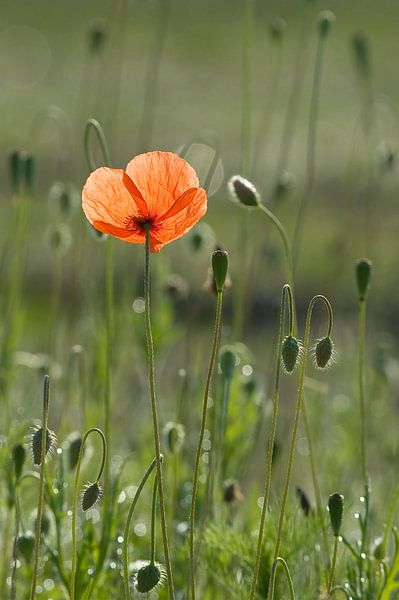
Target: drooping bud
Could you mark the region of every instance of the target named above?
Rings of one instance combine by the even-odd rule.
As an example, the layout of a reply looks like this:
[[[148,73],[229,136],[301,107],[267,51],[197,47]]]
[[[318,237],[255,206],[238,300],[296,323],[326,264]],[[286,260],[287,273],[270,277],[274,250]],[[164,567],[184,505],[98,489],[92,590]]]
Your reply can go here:
[[[340,531],[343,515],[344,499],[343,495],[336,492],[329,496],[328,505],[330,516],[331,525],[335,536],[338,536]]]
[[[230,380],[233,376],[236,363],[236,357],[235,353],[227,348],[221,350],[220,357],[220,366],[222,374],[224,378]]]
[[[220,249],[213,251],[212,258],[212,264],[213,276],[217,292],[219,293],[223,291],[228,269],[228,255],[226,251]]]
[[[319,35],[321,39],[326,38],[329,33],[332,26],[335,21],[335,16],[333,12],[327,10],[321,12],[318,16],[318,25]]]
[[[359,301],[364,301],[367,295],[369,287],[371,275],[372,267],[372,263],[367,259],[359,259],[356,265],[356,278],[359,297]]]
[[[18,481],[21,475],[23,467],[25,461],[26,453],[24,446],[21,444],[16,444],[13,449],[13,455],[14,471],[16,480]]]
[[[56,224],[51,224],[48,228],[46,233],[47,243],[51,250],[64,254],[67,252],[71,245],[72,241],[72,237],[71,232],[69,228],[66,224],[62,223],[58,223]]]
[[[231,195],[232,199],[240,203],[245,206],[249,207],[253,207],[258,206],[260,202],[260,198],[258,193],[255,187],[251,182],[244,178],[238,175],[235,175],[229,180],[228,185]]]
[[[167,446],[170,453],[174,455],[178,454],[181,450],[183,446],[185,438],[185,430],[183,425],[179,423],[171,422],[167,422],[164,427],[163,432],[166,439]]]
[[[42,427],[34,427],[33,430],[30,441],[30,443],[34,465],[40,466],[42,458],[42,437],[43,433]],[[56,434],[47,428],[46,432],[45,451],[45,457],[55,449],[57,442]]]
[[[163,566],[157,563],[150,563],[146,565],[139,568],[136,574],[135,579],[135,587],[138,592],[144,594],[148,593],[153,590],[160,584],[163,582],[165,575]]]
[[[287,335],[283,341],[281,351],[281,355],[282,365],[284,369],[287,373],[292,373],[297,365],[299,361],[301,352],[301,346],[299,341],[292,335]]]
[[[81,500],[81,506],[83,511],[86,511],[91,508],[101,499],[103,494],[102,489],[98,482],[94,482],[96,483],[88,484],[84,487]]]
[[[314,364],[316,368],[323,370],[329,367],[332,363],[334,359],[334,345],[332,340],[330,336],[327,336],[319,340],[318,340],[313,349],[314,353]]]

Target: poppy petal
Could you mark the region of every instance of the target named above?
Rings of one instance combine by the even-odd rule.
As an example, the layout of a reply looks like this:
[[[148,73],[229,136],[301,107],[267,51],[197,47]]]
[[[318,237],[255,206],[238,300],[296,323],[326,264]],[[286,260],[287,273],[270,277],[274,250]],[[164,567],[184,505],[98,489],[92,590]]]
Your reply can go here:
[[[160,221],[155,223],[156,229],[156,237],[159,243],[164,244],[172,241],[182,236],[198,222],[206,212],[207,208],[207,198],[205,190],[201,188],[189,190],[184,196],[184,201],[185,207],[178,212],[165,219],[161,218]]]
[[[97,221],[93,221],[93,227],[99,231],[118,238],[124,241],[131,243],[145,243],[145,234],[141,231],[133,231],[117,227],[105,222]]]
[[[94,222],[100,222],[126,230],[126,222],[129,218],[139,216],[139,211],[134,199],[124,184],[124,171],[121,169],[113,169],[106,167],[102,167],[91,173],[82,191],[82,207],[85,214],[90,223],[94,226]]]
[[[199,181],[197,175],[189,163],[174,153],[155,151],[138,155],[131,160],[125,170],[143,196],[149,208],[149,214],[154,218],[159,217],[166,213],[180,196],[189,188],[199,188]]]
[[[163,221],[172,217],[184,209],[189,207],[192,202],[193,198],[198,191],[203,188],[190,188],[183,193],[169,209],[166,213],[161,216],[157,221],[159,223],[163,222]]]

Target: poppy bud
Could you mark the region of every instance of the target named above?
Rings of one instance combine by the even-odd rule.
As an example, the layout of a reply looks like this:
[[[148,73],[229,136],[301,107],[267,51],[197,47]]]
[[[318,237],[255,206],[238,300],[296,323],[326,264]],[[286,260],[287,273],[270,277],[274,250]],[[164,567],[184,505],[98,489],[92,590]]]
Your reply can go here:
[[[48,229],[46,233],[47,242],[51,250],[60,252],[61,254],[65,254],[71,246],[72,240],[72,236],[69,228],[66,224],[62,223],[56,224],[51,224]]]
[[[90,22],[89,29],[89,51],[92,55],[97,53],[101,51],[104,45],[106,40],[107,28],[106,21],[101,18],[95,18]]]
[[[353,36],[352,41],[352,47],[354,54],[355,61],[355,65],[360,75],[366,79],[370,77],[371,71],[371,67],[370,50],[369,41],[366,35],[362,32],[358,32]]]
[[[295,186],[295,178],[293,174],[287,171],[283,171],[280,176],[276,184],[274,192],[275,197],[279,199],[283,199],[287,195],[290,193]]]
[[[68,464],[70,470],[74,470],[77,464],[79,456],[82,440],[81,435],[77,432],[71,433],[67,441],[69,442],[68,453]]]
[[[169,422],[165,424],[163,431],[167,444],[169,452],[174,455],[178,454],[181,450],[183,446],[185,438],[185,430],[183,424],[173,422]]]
[[[212,258],[212,264],[213,276],[217,292],[219,293],[223,291],[228,269],[228,255],[226,251],[220,249],[213,251]]]
[[[23,467],[25,461],[26,453],[24,446],[21,444],[16,444],[13,449],[13,453],[14,471],[16,480],[18,481],[21,475]]]
[[[42,426],[34,428],[31,436],[30,443],[34,465],[39,466],[42,460]],[[46,431],[45,456],[52,452],[56,446],[57,440],[55,433],[48,429]]]
[[[343,495],[336,492],[329,496],[328,505],[330,516],[331,525],[335,536],[338,536],[340,531],[343,515],[344,499]]]
[[[292,373],[297,365],[298,364],[301,352],[301,346],[299,341],[293,336],[289,334],[283,341],[281,351],[281,357],[282,363],[284,370],[288,373]]]
[[[222,374],[226,379],[232,379],[236,362],[236,357],[235,353],[228,349],[223,349],[220,355],[220,366]]]
[[[135,587],[138,592],[143,594],[148,593],[162,583],[165,576],[165,574],[163,566],[157,563],[150,563],[138,569],[135,578]]]
[[[314,353],[314,363],[317,368],[322,370],[329,367],[332,363],[334,359],[334,345],[332,340],[330,336],[327,336],[317,341],[317,342],[313,349]]]
[[[318,23],[319,35],[321,39],[327,37],[332,26],[335,21],[335,15],[331,11],[327,10],[321,12],[318,17]]]
[[[82,511],[86,511],[91,508],[101,499],[103,494],[101,486],[96,482],[94,483],[86,485],[83,490],[81,502]]]
[[[371,275],[372,265],[371,261],[364,259],[360,259],[356,265],[356,277],[357,285],[359,296],[359,301],[364,301],[368,292]]]
[[[35,545],[35,537],[31,531],[27,531],[18,537],[17,544],[18,549],[20,553],[27,563],[30,563],[33,553]]]
[[[279,42],[282,40],[286,27],[286,22],[281,18],[276,18],[272,20],[270,27],[270,33],[272,41]]]
[[[259,195],[255,187],[251,182],[244,178],[238,175],[235,175],[229,180],[228,185],[232,198],[242,204],[249,207],[253,207],[257,206],[260,202]]]

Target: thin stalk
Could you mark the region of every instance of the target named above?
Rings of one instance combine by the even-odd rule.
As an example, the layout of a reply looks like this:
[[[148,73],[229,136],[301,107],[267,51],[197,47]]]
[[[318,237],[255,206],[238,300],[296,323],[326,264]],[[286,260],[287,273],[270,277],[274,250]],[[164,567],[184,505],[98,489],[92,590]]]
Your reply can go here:
[[[16,596],[16,571],[17,567],[18,545],[17,546],[18,541],[20,524],[20,513],[19,490],[19,482],[16,482],[15,487],[15,516],[14,539],[13,545],[12,564],[11,589],[11,600],[15,600]]]
[[[367,468],[366,445],[366,416],[365,403],[364,380],[365,339],[366,315],[366,300],[359,300],[358,333],[358,387],[360,411],[360,439],[361,461],[361,473],[364,485],[367,485]]]
[[[155,565],[156,536],[156,513],[157,493],[158,485],[157,478],[157,474],[155,474],[152,496],[151,515],[151,529],[150,552],[150,563]]]
[[[77,545],[76,532],[77,510],[79,487],[79,479],[85,444],[89,435],[96,432],[100,437],[102,442],[102,459],[96,482],[98,483],[103,473],[106,462],[107,452],[107,443],[103,432],[97,428],[91,428],[84,434],[79,452],[78,462],[77,462],[74,486],[74,491],[72,517],[72,561],[70,585],[70,592],[71,600],[75,600],[76,573],[77,561]]]
[[[250,152],[252,133],[252,108],[251,103],[252,95],[251,91],[252,79],[251,43],[252,37],[253,13],[253,0],[244,0],[243,31],[242,62],[241,110],[241,173],[247,177],[250,163]]]
[[[217,292],[217,298],[215,319],[211,353],[208,369],[203,400],[201,425],[199,438],[196,453],[194,472],[192,486],[192,497],[189,521],[189,544],[190,576],[191,600],[195,600],[195,564],[194,541],[195,512],[198,487],[199,468],[206,423],[206,419],[208,407],[209,393],[212,375],[216,358],[220,331],[222,311],[223,291]]]
[[[249,600],[253,600],[255,596],[258,581],[264,534],[265,523],[269,499],[272,473],[273,451],[277,427],[280,374],[281,372],[281,343],[282,345],[286,301],[287,295],[289,303],[289,327],[290,333],[292,333],[293,321],[293,303],[291,287],[287,284],[283,286],[281,297],[280,310],[279,329],[277,343],[277,347],[275,369],[275,377],[273,401],[273,410],[271,430],[267,446],[266,455],[266,467],[265,480],[262,509],[258,536],[254,572],[249,596]]]
[[[305,426],[305,430],[308,443],[311,472],[313,485],[315,494],[316,506],[316,510],[322,535],[325,553],[328,564],[328,568],[330,568],[330,556],[328,540],[326,528],[324,523],[323,512],[323,506],[318,478],[312,439],[311,429],[307,413],[306,402],[306,398],[303,397],[302,411],[303,421]]]
[[[399,483],[395,489],[393,497],[388,513],[387,521],[385,526],[382,543],[381,544],[381,555],[383,559],[385,557],[388,538],[393,526],[394,517],[398,507],[399,499]]]
[[[42,519],[44,502],[45,463],[48,419],[49,409],[49,376],[45,375],[44,379],[43,402],[42,426],[41,447],[40,478],[39,482],[38,505],[35,533],[35,541],[34,562],[32,576],[30,595],[30,600],[34,600],[36,593],[36,586],[38,567],[39,555],[41,536]]]
[[[311,320],[314,306],[319,301],[323,302],[327,309],[329,318],[327,336],[330,336],[333,322],[333,316],[331,304],[325,296],[317,295],[311,299],[308,308],[305,328],[304,347],[304,353],[299,378],[299,384],[296,408],[290,446],[286,477],[284,487],[283,496],[280,508],[280,512],[276,542],[274,554],[275,559],[279,556],[285,512],[292,472],[295,449],[299,423],[302,406],[305,375],[309,350],[309,344]]]
[[[287,581],[289,587],[291,600],[295,600],[295,594],[292,580],[288,566],[285,560],[281,557],[277,557],[274,561],[272,567],[269,590],[270,598],[272,600],[274,599],[276,572],[279,563],[283,566]]]
[[[335,534],[334,539],[333,556],[332,560],[330,577],[328,589],[328,598],[329,596],[330,598],[333,585],[335,572],[337,556],[337,552],[338,546],[339,536]]]
[[[310,108],[309,125],[307,143],[306,172],[305,184],[302,196],[300,202],[293,237],[293,255],[295,258],[295,268],[298,261],[302,233],[309,200],[314,184],[316,160],[316,143],[319,103],[324,56],[324,52],[327,36],[320,36],[318,41],[313,78]]]
[[[155,455],[156,459],[159,500],[160,517],[163,541],[164,552],[170,600],[174,600],[175,596],[171,561],[170,556],[167,527],[166,523],[164,489],[162,469],[162,465],[158,419],[155,383],[155,366],[154,349],[151,325],[150,308],[150,232],[149,227],[146,227],[145,256],[145,271],[144,284],[145,306],[145,322],[147,346],[148,366],[148,375],[153,426]]]
[[[130,528],[135,509],[142,491],[149,477],[156,466],[156,459],[154,458],[144,475],[136,491],[130,507],[124,530],[123,543],[123,568],[124,590],[124,600],[129,600],[130,596],[129,589],[129,578],[128,567],[129,563],[128,548],[128,544],[130,532]]]
[[[280,234],[284,249],[285,259],[286,263],[287,277],[288,282],[293,290],[293,283],[294,276],[292,254],[291,245],[288,236],[284,227],[279,219],[263,204],[259,203],[257,206],[271,221],[275,226]],[[296,320],[294,316],[294,321]]]

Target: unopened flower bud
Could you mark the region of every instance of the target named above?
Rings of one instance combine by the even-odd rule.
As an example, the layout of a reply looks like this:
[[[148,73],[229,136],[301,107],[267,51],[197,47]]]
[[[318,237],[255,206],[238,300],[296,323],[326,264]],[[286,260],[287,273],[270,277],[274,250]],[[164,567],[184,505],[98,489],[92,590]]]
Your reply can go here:
[[[366,297],[369,287],[371,275],[372,267],[372,262],[366,259],[360,259],[356,265],[356,278],[359,297],[359,301],[364,301]]]
[[[228,269],[228,255],[226,251],[220,249],[213,251],[212,260],[212,264],[213,276],[217,292],[219,293],[223,291]]]
[[[13,453],[14,471],[16,480],[18,481],[22,473],[23,466],[25,461],[26,453],[24,446],[21,444],[16,444],[13,449]]]
[[[150,563],[138,569],[135,578],[135,587],[137,591],[142,594],[146,594],[161,584],[165,576],[165,572],[163,566],[156,563]]]
[[[299,361],[301,352],[301,346],[298,340],[292,335],[288,335],[283,341],[281,349],[281,357],[282,363],[284,370],[288,373],[292,373],[297,365]]]
[[[237,201],[245,206],[250,207],[254,207],[259,205],[260,201],[259,195],[255,187],[251,182],[244,178],[238,175],[234,175],[229,181],[228,186],[233,200]]]
[[[86,511],[94,506],[102,497],[102,489],[97,482],[91,484],[87,484],[84,489],[82,494],[81,505],[83,511]]]
[[[321,12],[318,17],[318,26],[320,38],[326,38],[329,33],[332,26],[335,21],[335,15],[331,11],[327,10]]]
[[[336,492],[329,496],[328,505],[330,516],[331,525],[335,536],[338,536],[340,531],[343,515],[344,499],[343,495]]]
[[[314,351],[314,363],[317,368],[323,370],[329,367],[332,363],[334,359],[334,345],[332,340],[330,336],[327,336],[317,341],[317,342],[313,349]]]

